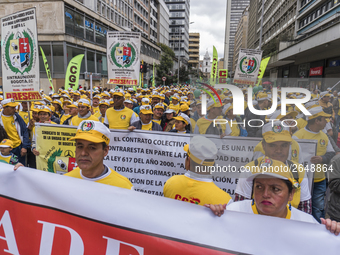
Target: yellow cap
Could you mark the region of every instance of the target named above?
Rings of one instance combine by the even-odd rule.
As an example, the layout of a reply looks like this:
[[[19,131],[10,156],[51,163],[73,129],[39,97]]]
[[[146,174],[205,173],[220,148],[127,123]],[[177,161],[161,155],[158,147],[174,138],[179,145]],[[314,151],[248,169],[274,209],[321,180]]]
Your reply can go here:
[[[2,101],[1,100],[1,105],[4,107],[15,107],[19,105],[19,103],[15,102],[13,98],[9,98],[11,99],[6,99]]]
[[[280,161],[275,160],[271,159],[268,157],[263,157],[258,166],[253,167],[249,169],[251,173],[251,174],[247,179],[247,181],[252,181],[256,178],[260,176],[268,177],[277,178],[284,180],[289,180],[292,184],[293,188],[297,189],[301,187],[300,186],[299,182],[297,182],[293,176],[289,167]],[[248,169],[243,170],[247,170],[248,172]]]
[[[97,121],[87,120],[83,120],[79,125],[75,136],[69,139],[69,141],[75,140],[78,139],[84,140],[96,143],[100,143],[104,142],[108,145],[110,141],[110,130],[102,123]]]
[[[180,113],[177,117],[173,117],[173,119],[185,122],[186,125],[188,125],[190,121],[190,119],[186,114],[182,113]]]
[[[1,141],[0,146],[1,147],[6,148],[11,147],[9,148],[13,148],[13,142],[12,141],[8,139],[5,139]]]
[[[275,122],[271,122],[264,125],[262,129],[262,135],[266,142],[267,143],[271,143],[279,141],[283,141],[290,142],[292,141],[292,138],[288,127],[284,127],[281,122],[282,121],[273,121]]]
[[[149,105],[142,105],[140,108],[140,112],[144,114],[153,114],[152,107]]]

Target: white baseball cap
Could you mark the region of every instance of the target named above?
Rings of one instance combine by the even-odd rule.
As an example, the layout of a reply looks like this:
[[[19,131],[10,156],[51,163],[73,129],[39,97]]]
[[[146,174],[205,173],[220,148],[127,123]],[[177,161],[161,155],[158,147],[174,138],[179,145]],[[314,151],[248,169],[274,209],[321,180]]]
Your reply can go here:
[[[215,161],[216,156],[218,152],[218,150],[215,144],[209,139],[203,136],[195,136],[190,140],[190,144],[186,144],[184,147],[184,151],[186,151],[188,155],[195,163],[206,166],[213,166]]]

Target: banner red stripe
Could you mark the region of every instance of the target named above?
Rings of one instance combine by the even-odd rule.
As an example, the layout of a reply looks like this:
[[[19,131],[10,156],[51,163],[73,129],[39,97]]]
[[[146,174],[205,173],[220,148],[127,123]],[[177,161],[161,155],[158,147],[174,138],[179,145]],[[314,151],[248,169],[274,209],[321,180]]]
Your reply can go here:
[[[112,251],[114,244],[118,244],[120,250],[118,254],[122,255],[129,254],[180,254],[211,254],[215,255],[238,254],[225,251],[221,251],[195,245],[178,240],[171,240],[165,237],[156,236],[150,233],[144,233],[134,230],[125,229],[118,226],[114,226],[92,220],[50,208],[43,207],[39,205],[28,204],[3,197],[0,197],[0,218],[8,211],[10,217],[18,249],[20,254],[39,254],[41,246],[42,235],[48,236],[49,231],[43,232],[43,227],[52,225],[56,226],[51,244],[45,243],[45,247],[52,246],[52,255],[69,254],[71,240],[71,236],[68,230],[58,226],[62,226],[67,227],[75,231],[80,237],[84,245],[84,254],[92,255],[109,254],[108,250]],[[0,240],[0,252],[7,248],[7,242],[4,240]],[[0,229],[0,236],[5,237],[4,229],[4,223]],[[137,249],[133,247],[141,247],[142,252]]]

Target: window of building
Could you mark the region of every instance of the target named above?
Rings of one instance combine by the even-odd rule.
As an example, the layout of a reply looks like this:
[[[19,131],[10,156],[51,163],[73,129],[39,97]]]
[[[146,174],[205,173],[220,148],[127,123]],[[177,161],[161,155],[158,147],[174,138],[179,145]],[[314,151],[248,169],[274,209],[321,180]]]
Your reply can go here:
[[[97,73],[101,73],[102,75],[107,76],[108,71],[107,68],[107,58],[105,54],[100,54],[102,53],[97,52],[96,56],[97,60],[96,58],[97,64]]]
[[[92,42],[94,42],[94,20],[90,18],[86,17],[85,21],[85,25],[86,31],[85,30],[86,35],[86,39]]]
[[[95,56],[94,52],[87,50],[87,72],[90,72],[95,73]]]
[[[52,46],[53,54],[53,73],[60,73],[64,74],[65,70],[64,69],[64,56],[63,45],[54,45]]]

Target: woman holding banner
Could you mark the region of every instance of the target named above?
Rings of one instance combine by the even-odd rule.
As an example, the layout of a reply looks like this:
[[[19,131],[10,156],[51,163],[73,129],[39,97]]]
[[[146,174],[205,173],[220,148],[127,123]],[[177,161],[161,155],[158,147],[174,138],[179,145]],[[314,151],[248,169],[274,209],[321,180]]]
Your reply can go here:
[[[229,205],[204,205],[211,209],[215,215],[220,216],[224,213],[224,210],[234,211],[282,218],[289,219],[311,223],[318,223],[312,216],[297,209],[291,206],[290,202],[292,201],[295,190],[299,188],[299,184],[294,178],[290,171],[284,171],[288,167],[281,162],[265,157],[258,166],[250,169],[244,169],[244,171],[251,171],[252,174],[246,179],[253,182],[253,199],[236,202]],[[328,230],[338,236],[340,232],[340,223],[329,219],[324,219],[322,218],[320,223],[325,225]]]

